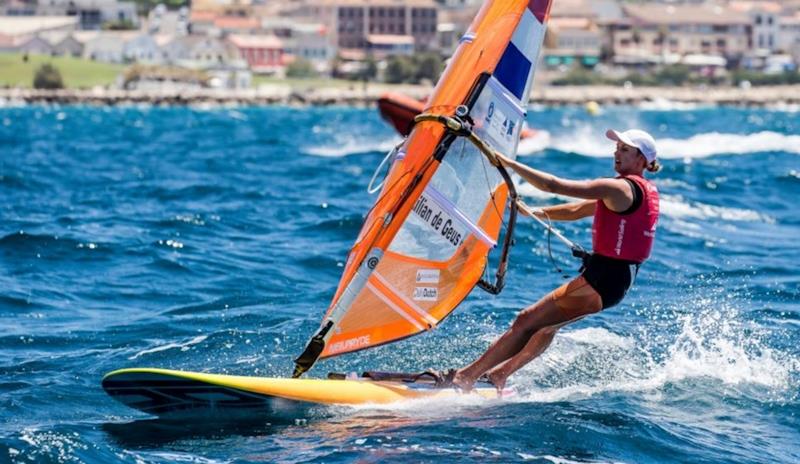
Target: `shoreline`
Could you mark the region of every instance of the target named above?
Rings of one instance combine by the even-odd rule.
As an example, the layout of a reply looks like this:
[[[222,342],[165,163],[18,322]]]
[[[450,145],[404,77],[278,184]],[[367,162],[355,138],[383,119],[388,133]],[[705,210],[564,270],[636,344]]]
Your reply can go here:
[[[0,90],[0,107],[10,104],[82,104],[108,106],[136,104],[144,104],[176,106],[201,104],[254,106],[269,105],[328,106],[332,105],[371,106],[385,92],[397,92],[416,98],[423,98],[431,92],[432,88],[427,86],[362,84],[354,81],[353,86],[316,88],[312,86],[280,84],[266,84],[258,88],[233,90],[221,89],[171,90],[167,91],[151,90],[123,90],[99,88],[89,89],[65,89],[53,90],[6,88]],[[594,101],[600,105],[632,105],[667,102],[667,103],[756,107],[780,105],[800,105],[800,85],[785,85],[744,88],[736,87],[639,87],[595,86],[551,86],[535,88],[531,95],[531,104],[550,106],[581,105]]]

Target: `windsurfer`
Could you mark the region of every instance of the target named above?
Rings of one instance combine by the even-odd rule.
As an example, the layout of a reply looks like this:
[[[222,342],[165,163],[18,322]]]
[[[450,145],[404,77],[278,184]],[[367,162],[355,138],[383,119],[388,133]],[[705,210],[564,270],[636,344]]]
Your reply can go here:
[[[618,177],[579,181],[563,179],[502,156],[498,160],[537,188],[547,192],[579,198],[583,201],[542,208],[533,212],[538,218],[566,221],[571,221],[594,215],[592,230],[593,251],[586,261],[581,275],[553,291],[519,313],[509,329],[489,347],[486,352],[468,366],[448,372],[447,380],[462,390],[470,390],[477,379],[485,375],[498,390],[502,390],[509,376],[545,351],[552,341],[558,329],[583,317],[619,303],[633,283],[641,263],[649,257],[654,238],[659,206],[657,187],[643,177],[643,170],[657,172],[660,168],[654,139],[646,132],[634,129],[623,132],[608,130],[605,135],[616,143],[613,165]]]

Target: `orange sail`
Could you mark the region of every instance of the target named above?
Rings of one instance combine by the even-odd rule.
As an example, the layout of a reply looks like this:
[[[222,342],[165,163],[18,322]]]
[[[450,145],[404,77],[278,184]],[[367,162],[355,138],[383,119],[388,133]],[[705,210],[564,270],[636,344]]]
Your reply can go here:
[[[444,72],[426,106],[424,115],[395,154],[376,202],[368,214],[346,262],[340,283],[320,327],[296,362],[294,377],[299,377],[318,360],[399,340],[435,328],[477,285],[496,294],[502,289],[509,244],[516,211],[513,186],[505,170],[492,165],[474,140],[514,158],[525,118],[525,110],[552,0],[489,0],[481,8]],[[511,204],[499,267],[493,283],[482,279],[490,250],[497,245],[507,204]]]

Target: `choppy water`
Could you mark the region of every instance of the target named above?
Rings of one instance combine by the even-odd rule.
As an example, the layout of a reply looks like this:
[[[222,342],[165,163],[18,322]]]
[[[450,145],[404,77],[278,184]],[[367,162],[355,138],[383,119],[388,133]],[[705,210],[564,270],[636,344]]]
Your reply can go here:
[[[594,118],[577,109],[533,108],[530,123],[551,133],[545,149],[523,145],[525,162],[573,179],[611,174],[611,143],[601,137],[606,128],[644,127],[659,137],[666,169],[654,177],[662,193],[662,218],[654,256],[642,270],[634,290],[623,304],[561,330],[549,352],[512,378],[519,395],[506,401],[413,402],[389,407],[334,408],[293,424],[270,424],[258,417],[235,424],[191,423],[179,426],[150,419],[108,398],[98,386],[103,373],[122,367],[146,366],[285,377],[332,296],[346,254],[373,199],[364,190],[382,154],[398,140],[373,110],[268,108],[210,109],[7,107],[0,110],[0,462],[418,462],[800,462],[800,310],[800,216],[800,113],[780,111],[659,106],[651,109],[613,108]],[[476,291],[437,331],[390,346],[322,362],[311,374],[321,377],[328,370],[414,370],[461,365],[471,360],[508,326],[516,311],[564,281],[552,268],[542,230],[524,219],[519,228],[506,290],[497,298]],[[567,235],[588,244],[588,222],[564,225]],[[522,186],[531,205],[562,201]],[[574,273],[574,264],[556,243],[553,250],[558,264]]]

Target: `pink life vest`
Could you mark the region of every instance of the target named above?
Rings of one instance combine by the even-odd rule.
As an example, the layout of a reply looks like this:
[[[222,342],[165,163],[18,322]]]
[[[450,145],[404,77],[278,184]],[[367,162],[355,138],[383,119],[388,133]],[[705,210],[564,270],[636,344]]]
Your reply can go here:
[[[628,214],[623,215],[610,210],[601,199],[597,201],[592,229],[592,243],[594,253],[617,259],[641,263],[649,257],[652,249],[659,212],[659,197],[658,192],[654,184],[640,176],[634,175],[620,177],[633,181],[640,187],[643,197],[640,205],[636,210]]]

